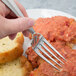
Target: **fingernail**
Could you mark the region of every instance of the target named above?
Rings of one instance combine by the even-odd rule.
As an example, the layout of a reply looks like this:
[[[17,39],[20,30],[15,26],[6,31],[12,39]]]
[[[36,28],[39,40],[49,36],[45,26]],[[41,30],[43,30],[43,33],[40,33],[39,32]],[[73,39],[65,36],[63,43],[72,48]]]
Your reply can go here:
[[[29,19],[28,22],[28,26],[33,26],[35,24],[35,20],[31,19]]]

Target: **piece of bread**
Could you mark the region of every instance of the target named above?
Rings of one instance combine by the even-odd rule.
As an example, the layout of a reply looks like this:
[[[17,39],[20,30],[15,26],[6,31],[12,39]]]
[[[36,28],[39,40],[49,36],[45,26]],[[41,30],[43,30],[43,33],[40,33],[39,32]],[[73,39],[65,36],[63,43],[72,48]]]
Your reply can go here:
[[[20,31],[15,38],[14,40],[9,39],[9,37],[6,37],[2,39],[0,39],[0,64],[3,63],[5,63],[13,60],[21,56],[23,52],[23,45],[22,47],[24,40],[24,38],[22,33]]]
[[[28,59],[23,56],[21,56],[21,57],[13,61],[3,64],[0,65],[0,76],[29,76],[30,72],[32,71],[32,67],[30,63],[30,62],[27,60]]]

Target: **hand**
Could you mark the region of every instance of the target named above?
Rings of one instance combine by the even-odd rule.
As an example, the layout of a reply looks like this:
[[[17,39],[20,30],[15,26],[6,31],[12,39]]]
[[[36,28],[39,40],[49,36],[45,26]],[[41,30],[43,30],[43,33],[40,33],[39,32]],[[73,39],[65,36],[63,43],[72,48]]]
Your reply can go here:
[[[16,3],[19,8],[24,15],[26,17],[23,17],[17,18],[15,14],[2,3],[1,0],[0,1],[0,39],[4,37],[8,36],[12,39],[15,37],[17,32],[23,32],[24,35],[28,35],[28,33],[29,32],[25,31],[34,25],[34,20],[30,18],[28,18],[26,11],[22,5],[15,0]]]

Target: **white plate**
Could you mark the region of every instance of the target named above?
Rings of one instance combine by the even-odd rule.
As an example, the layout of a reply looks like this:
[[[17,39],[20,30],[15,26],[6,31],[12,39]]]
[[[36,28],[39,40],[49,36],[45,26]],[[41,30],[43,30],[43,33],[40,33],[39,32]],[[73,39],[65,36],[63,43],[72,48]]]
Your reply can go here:
[[[74,18],[76,21],[76,17],[73,16],[69,14],[59,11],[55,10],[51,10],[50,8],[50,10],[46,9],[28,9],[27,12],[29,17],[33,18],[34,19],[38,19],[40,17],[46,18],[47,17],[60,16],[65,16],[70,18]],[[24,47],[24,53],[28,47],[29,45],[30,47],[30,40],[27,38],[24,39],[24,44],[23,49]],[[75,48],[76,50],[76,47],[74,47]]]

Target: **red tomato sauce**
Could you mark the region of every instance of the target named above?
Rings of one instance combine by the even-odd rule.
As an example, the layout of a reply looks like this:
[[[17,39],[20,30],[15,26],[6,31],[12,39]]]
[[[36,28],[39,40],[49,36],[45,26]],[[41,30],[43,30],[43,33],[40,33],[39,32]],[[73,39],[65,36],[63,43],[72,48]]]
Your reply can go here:
[[[42,59],[36,54],[32,48],[33,47],[28,48],[26,54],[27,52],[28,60],[32,63],[33,67],[33,68],[37,68],[35,70],[31,72],[30,76],[76,76],[76,50],[74,50],[65,44],[67,44],[67,43],[72,41],[72,40],[76,39],[76,21],[73,19],[61,16],[55,16],[57,17],[47,18],[40,18],[37,20],[36,21],[34,28],[37,33],[40,33],[53,45],[59,52],[60,53],[64,56],[67,61],[65,61],[56,54],[54,52],[54,54],[64,62],[64,65],[62,64],[57,60],[53,57],[56,61],[62,65],[62,68],[61,68],[58,66],[54,63],[58,68],[60,68],[60,71],[59,71],[54,68],[49,64]],[[51,48],[50,50],[52,51]],[[51,59],[50,61],[52,62]]]

